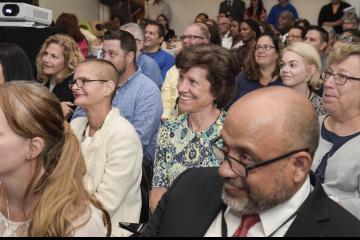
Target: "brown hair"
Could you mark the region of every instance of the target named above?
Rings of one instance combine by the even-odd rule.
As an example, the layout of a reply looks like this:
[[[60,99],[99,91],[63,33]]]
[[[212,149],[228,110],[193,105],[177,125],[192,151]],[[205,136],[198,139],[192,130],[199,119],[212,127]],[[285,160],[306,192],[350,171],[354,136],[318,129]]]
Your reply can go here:
[[[108,230],[107,235],[110,235],[111,229],[110,215],[104,210],[101,203],[86,191],[83,178],[86,172],[86,168],[79,141],[65,121],[60,104],[56,97],[48,91],[45,87],[33,82],[23,82],[19,81],[0,85],[0,106],[11,129],[18,135],[26,139],[37,137],[43,138],[45,145],[43,150],[36,160],[36,169],[33,175],[32,181],[28,184],[26,194],[24,198],[25,203],[32,202],[29,216],[31,220],[28,232],[28,236],[72,236],[76,229],[86,224],[90,219],[85,220],[80,226],[74,226],[74,221],[85,214],[91,212],[90,208],[91,204],[102,211],[104,223]],[[41,175],[41,168],[45,173]]]
[[[79,42],[85,39],[86,40],[84,35],[81,33],[78,20],[76,16],[76,15],[68,13],[62,13],[57,19],[55,25],[66,34],[73,38],[76,42]]]
[[[261,72],[259,67],[255,60],[255,49],[251,49],[253,50],[248,54],[246,61],[245,59],[244,68],[244,72],[248,78],[254,81],[259,82],[261,77]],[[279,54],[279,58],[277,62],[276,63],[276,67],[272,73],[272,77],[274,77],[278,75],[280,71],[280,57],[281,51],[283,47],[283,44],[280,38],[271,33],[263,33],[257,38],[256,42],[262,37],[266,36],[270,38],[274,45],[276,53]]]
[[[218,108],[224,108],[226,105],[233,96],[235,92],[235,77],[238,71],[237,62],[233,59],[233,55],[227,50],[219,46],[213,45],[197,45],[193,46],[185,47],[176,58],[176,67],[180,69],[180,72],[187,72],[190,68],[199,67],[205,69],[207,72],[207,79],[211,85],[211,92],[216,99]]]
[[[43,56],[49,45],[53,43],[58,45],[62,47],[64,52],[64,58],[65,64],[64,62],[65,67],[60,73],[57,77],[59,82],[62,82],[65,78],[74,73],[76,68],[84,59],[75,41],[70,37],[66,35],[58,34],[49,37],[45,41],[42,46],[42,47],[37,56],[36,62],[37,72],[38,72],[37,76],[38,80],[44,84],[48,83],[50,80],[50,76],[46,75],[43,70]]]

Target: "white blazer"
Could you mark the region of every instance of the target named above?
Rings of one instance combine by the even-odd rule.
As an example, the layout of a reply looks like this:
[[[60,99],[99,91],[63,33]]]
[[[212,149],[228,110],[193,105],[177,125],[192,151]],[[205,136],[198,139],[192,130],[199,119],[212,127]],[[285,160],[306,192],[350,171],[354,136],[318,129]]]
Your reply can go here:
[[[80,140],[86,164],[87,170],[85,181],[87,190],[98,198],[103,204],[106,210],[110,213],[112,226],[112,236],[128,236],[131,234],[124,229],[119,228],[119,222],[127,222],[138,223],[142,204],[141,197],[140,186],[142,175],[142,169],[143,153],[140,140],[135,129],[125,118],[121,117],[119,112],[115,107],[108,114],[101,128],[95,133],[93,137],[88,137],[88,128],[83,140],[83,134],[88,122],[87,116],[74,119],[71,123],[72,128],[77,136]]]

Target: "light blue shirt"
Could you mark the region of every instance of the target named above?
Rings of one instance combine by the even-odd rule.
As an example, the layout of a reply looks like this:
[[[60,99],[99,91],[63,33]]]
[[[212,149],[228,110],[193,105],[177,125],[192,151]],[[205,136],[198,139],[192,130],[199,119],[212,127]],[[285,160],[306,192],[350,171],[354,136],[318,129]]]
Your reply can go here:
[[[159,66],[155,60],[145,54],[141,53],[140,54],[137,59],[137,63],[138,65],[141,69],[143,74],[155,82],[156,85],[161,89],[163,82],[163,80],[161,75],[161,71]]]
[[[155,149],[158,131],[161,125],[161,118],[163,110],[160,92],[159,88],[147,77],[143,74],[140,68],[129,78],[129,79],[125,84],[117,89],[116,94],[112,102],[112,105],[120,110],[120,114],[130,122],[135,128],[140,138],[142,145],[145,159],[150,162],[153,162],[155,154]],[[84,109],[78,107],[75,112],[72,119],[79,117],[86,116]]]

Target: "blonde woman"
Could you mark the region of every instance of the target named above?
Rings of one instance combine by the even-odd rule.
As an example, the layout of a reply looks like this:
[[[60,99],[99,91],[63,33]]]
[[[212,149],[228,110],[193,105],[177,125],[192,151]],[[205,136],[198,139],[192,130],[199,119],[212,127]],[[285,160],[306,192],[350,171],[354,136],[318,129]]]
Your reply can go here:
[[[44,42],[40,51],[37,56],[36,65],[38,74],[37,77],[38,81],[42,82],[47,88],[57,96],[61,103],[64,114],[68,120],[71,116],[75,107],[73,103],[75,101],[71,91],[68,87],[69,82],[73,77],[74,72],[76,68],[84,59],[75,41],[70,36],[58,34],[57,35],[51,36]]]
[[[323,106],[322,99],[315,91],[319,90],[321,88],[322,82],[320,78],[322,68],[320,55],[316,49],[312,46],[306,43],[296,42],[284,49],[282,52],[280,75],[284,85],[291,88],[307,97],[314,107],[319,117],[320,116],[326,113]]]
[[[85,163],[78,140],[71,130],[62,113],[60,103],[48,90],[39,84],[19,81],[4,84],[0,86],[0,230],[0,236],[60,237],[71,236],[109,236],[111,227],[108,213],[104,210],[100,202],[88,193],[85,189],[83,181],[86,171]]]

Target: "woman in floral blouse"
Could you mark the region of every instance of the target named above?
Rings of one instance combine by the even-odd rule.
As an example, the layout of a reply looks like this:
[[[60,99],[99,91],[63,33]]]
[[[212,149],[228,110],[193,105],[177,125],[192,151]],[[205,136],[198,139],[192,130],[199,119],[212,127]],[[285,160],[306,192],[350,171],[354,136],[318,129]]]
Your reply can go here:
[[[228,51],[218,46],[201,45],[184,48],[178,56],[176,60],[176,66],[180,71],[180,76],[177,87],[179,94],[179,111],[185,113],[174,120],[170,120],[165,123],[159,132],[156,150],[152,188],[150,199],[150,207],[153,212],[158,202],[179,174],[189,168],[202,167],[214,167],[220,165],[211,149],[211,145],[212,141],[219,138],[226,115],[222,109],[232,97],[235,89],[234,79],[237,72],[236,62],[232,57]],[[222,148],[222,141],[221,139],[215,143]]]

